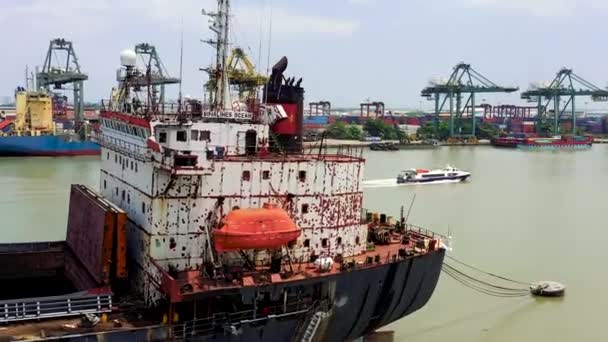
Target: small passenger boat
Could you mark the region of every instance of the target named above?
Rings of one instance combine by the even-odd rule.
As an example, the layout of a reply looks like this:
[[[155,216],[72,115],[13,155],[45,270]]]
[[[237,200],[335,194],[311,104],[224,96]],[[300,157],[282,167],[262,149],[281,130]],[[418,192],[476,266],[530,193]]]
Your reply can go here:
[[[405,170],[400,173],[397,178],[397,184],[412,183],[425,183],[445,181],[458,182],[466,181],[471,175],[469,172],[463,171],[449,165],[448,164],[445,168],[436,170],[414,169]]]

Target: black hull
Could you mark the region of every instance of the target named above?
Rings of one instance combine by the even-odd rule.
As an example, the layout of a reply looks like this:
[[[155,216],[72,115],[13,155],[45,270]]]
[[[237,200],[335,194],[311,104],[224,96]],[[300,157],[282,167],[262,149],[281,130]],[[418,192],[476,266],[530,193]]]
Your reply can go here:
[[[286,288],[297,288],[326,293],[334,298],[334,305],[330,316],[319,327],[315,340],[322,341],[344,341],[361,337],[400,319],[422,308],[430,299],[438,282],[445,254],[444,249],[424,255],[374,267],[346,272],[323,279],[305,280],[294,283],[270,286],[276,293],[280,293]],[[312,312],[295,315],[271,318],[253,323],[244,323],[233,333],[219,331],[213,335],[190,337],[187,341],[218,341],[222,342],[245,341],[249,342],[266,341],[295,341],[300,339]],[[149,341],[163,341],[169,339],[169,329],[164,325],[128,331],[109,332],[102,334],[93,334],[85,336],[75,336],[65,340],[74,341],[121,341],[128,340]],[[242,296],[247,297],[246,290],[241,290]]]

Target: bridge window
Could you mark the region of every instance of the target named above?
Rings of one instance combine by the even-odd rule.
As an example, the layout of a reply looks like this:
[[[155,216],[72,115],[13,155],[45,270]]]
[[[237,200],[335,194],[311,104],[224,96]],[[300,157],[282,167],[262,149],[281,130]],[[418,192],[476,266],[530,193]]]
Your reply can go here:
[[[127,203],[130,204],[130,194],[127,194]]]
[[[326,248],[327,246],[328,248],[328,240],[329,239],[326,238],[322,239],[322,247]]]
[[[137,174],[138,170],[138,165],[139,164],[135,163],[135,171]]]
[[[311,247],[310,246],[310,239],[305,239],[303,245],[305,248]]]
[[[357,236],[355,241],[356,245],[360,245],[360,238],[361,237]]]
[[[167,139],[167,132],[162,131],[164,132],[159,132],[159,140],[158,138],[159,143],[166,143]]]
[[[300,182],[305,182],[306,180],[306,171],[299,171],[299,173],[298,177]]]
[[[271,179],[270,178],[270,171],[268,170],[264,170],[262,174],[262,178],[265,180]]]
[[[186,142],[187,140],[187,132],[183,130],[177,132],[176,140],[182,142]]]
[[[301,212],[304,214],[308,213],[309,207],[309,205],[307,204],[302,204],[301,208]]]
[[[132,160],[130,163],[130,169],[133,170],[134,168],[134,163]]]
[[[142,213],[146,214],[145,213],[145,202],[142,202]]]
[[[109,152],[107,152],[107,160],[109,160]]]
[[[107,187],[106,180],[104,180],[103,183],[104,189],[108,188]]]
[[[191,130],[191,140],[198,141],[209,141],[210,139],[210,131],[203,131],[195,130]]]
[[[242,176],[242,180],[245,181],[250,181],[250,172],[249,170],[245,170],[244,172],[243,170]]]
[[[341,245],[342,243],[342,238],[340,237],[339,236],[336,240],[337,245]]]

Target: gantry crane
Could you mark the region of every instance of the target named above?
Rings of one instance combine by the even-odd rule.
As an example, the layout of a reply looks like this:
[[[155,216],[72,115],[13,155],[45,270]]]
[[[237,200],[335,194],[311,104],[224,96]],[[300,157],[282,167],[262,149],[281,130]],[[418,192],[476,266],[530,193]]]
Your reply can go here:
[[[160,58],[155,46],[148,43],[140,43],[135,46],[135,51],[137,58],[143,63],[143,70],[136,70],[135,74],[129,76],[130,85],[137,90],[148,89],[148,104],[152,106],[165,103],[165,85],[180,83],[180,78],[175,78],[170,76]],[[126,74],[118,72],[117,77],[117,81],[121,82],[125,81]]]
[[[421,95],[426,98],[435,102],[435,134],[438,138],[439,124],[439,115],[449,99],[449,104],[450,120],[449,124],[450,132],[450,138],[474,137],[476,133],[476,119],[474,111],[475,105],[475,94],[480,93],[510,93],[520,90],[516,87],[503,87],[497,85],[473,69],[470,64],[463,63],[461,62],[455,66],[450,78],[445,82],[434,82],[422,90]],[[472,115],[472,131],[468,134],[462,134],[461,120],[464,109],[469,106],[473,108]],[[455,133],[455,118],[459,121],[458,134]],[[468,96],[464,105],[462,102],[463,96]],[[454,96],[456,99],[456,104],[454,104]]]
[[[37,86],[45,88],[49,93],[51,85],[56,89],[62,89],[65,84],[73,84],[73,91],[74,113],[77,126],[84,120],[84,107],[83,90],[84,81],[88,79],[88,76],[82,72],[72,42],[58,37],[57,39],[51,40],[44,64],[42,68],[36,75]]]
[[[384,116],[385,110],[385,106],[384,102],[375,101],[371,102],[370,103],[369,99],[365,102],[360,104],[360,116],[363,117],[365,112],[365,114],[368,119],[370,115],[370,108],[374,106],[374,110],[373,113],[375,114],[375,118],[382,117]]]
[[[310,117],[311,115],[312,117],[314,112],[315,114],[313,115],[329,116],[330,116],[331,112],[331,103],[328,101],[320,101],[318,102],[311,102],[309,103],[310,111]]]
[[[256,72],[254,64],[249,59],[243,49],[237,47],[232,50],[226,62],[227,68],[228,79],[230,86],[235,87],[239,93],[241,100],[245,97],[255,95],[259,87],[265,85],[267,81],[267,77]],[[211,96],[217,84],[217,76],[218,74],[215,67],[201,69],[205,71],[209,74],[209,79],[205,87]],[[214,102],[210,97],[210,103]]]
[[[521,94],[521,98],[533,102],[537,102],[537,132],[540,132],[541,123],[543,118],[548,118],[548,109],[553,101],[554,134],[559,134],[559,119],[565,112],[569,105],[571,107],[572,133],[576,135],[576,123],[575,96],[590,96],[593,101],[608,101],[608,91],[600,88],[582,78],[574,73],[572,69],[562,68],[557,74],[553,81],[547,86],[533,86],[528,90]],[[562,97],[567,97],[567,101],[562,108],[561,103]]]

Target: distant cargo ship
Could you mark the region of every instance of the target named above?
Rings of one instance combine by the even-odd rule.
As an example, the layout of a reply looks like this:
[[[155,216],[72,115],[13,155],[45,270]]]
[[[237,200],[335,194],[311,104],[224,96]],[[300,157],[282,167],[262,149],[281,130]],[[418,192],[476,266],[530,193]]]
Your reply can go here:
[[[593,141],[593,136],[560,136],[562,137],[544,138],[528,138],[517,145],[518,148],[526,150],[555,150],[559,149],[578,150],[591,148]]]
[[[516,148],[520,144],[524,143],[527,139],[531,137],[531,136],[525,133],[515,133],[513,134],[501,136],[495,138],[491,140],[492,145],[497,147]]]
[[[0,156],[71,156],[100,155],[100,149],[97,143],[90,141],[80,141],[77,136],[67,134],[64,135],[28,136],[12,136],[0,137]]]
[[[94,155],[100,154],[100,148],[97,143],[87,138],[87,134],[82,134],[87,130],[88,126],[77,122],[77,130],[64,130],[63,127],[53,121],[52,104],[51,96],[45,92],[30,91],[23,88],[18,88],[15,95],[16,103],[16,115],[14,119],[5,119],[0,122],[0,156],[71,156]]]

